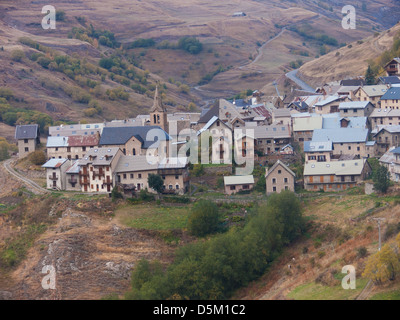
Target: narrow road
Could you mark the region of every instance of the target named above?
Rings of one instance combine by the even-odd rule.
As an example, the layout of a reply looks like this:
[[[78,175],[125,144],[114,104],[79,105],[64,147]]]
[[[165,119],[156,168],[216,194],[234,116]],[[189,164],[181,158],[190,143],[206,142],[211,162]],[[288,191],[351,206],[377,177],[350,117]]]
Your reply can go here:
[[[35,193],[38,194],[45,194],[50,192],[50,191],[38,185],[38,184],[16,172],[12,166],[12,163],[16,160],[14,159],[9,159],[3,162],[3,166],[8,173],[9,173],[17,179],[21,181],[31,190]]]
[[[298,69],[297,69],[287,73],[286,76],[288,78],[294,82],[299,86],[300,86],[302,90],[307,91],[311,93],[315,93],[315,89],[310,86],[302,80],[301,79],[297,77]]]

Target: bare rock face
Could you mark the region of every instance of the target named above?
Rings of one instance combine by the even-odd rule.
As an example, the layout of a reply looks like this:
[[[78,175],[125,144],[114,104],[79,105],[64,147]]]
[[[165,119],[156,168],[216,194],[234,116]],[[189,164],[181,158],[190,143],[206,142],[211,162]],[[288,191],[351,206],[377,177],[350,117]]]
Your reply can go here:
[[[15,286],[9,291],[0,291],[0,299],[99,299],[111,293],[123,294],[129,289],[132,269],[141,258],[166,260],[171,249],[164,242],[157,240],[150,232],[131,229],[116,225],[108,220],[86,212],[81,212],[68,207],[63,210],[58,222],[40,238],[30,250],[26,259],[12,275],[12,279]],[[53,276],[54,288],[49,287],[51,273]],[[51,207],[49,213],[54,212]]]

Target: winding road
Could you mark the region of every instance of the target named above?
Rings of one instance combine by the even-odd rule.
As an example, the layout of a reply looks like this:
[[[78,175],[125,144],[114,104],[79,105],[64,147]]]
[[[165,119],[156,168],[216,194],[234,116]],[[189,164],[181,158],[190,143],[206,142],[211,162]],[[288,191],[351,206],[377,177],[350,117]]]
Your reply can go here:
[[[302,90],[312,93],[315,93],[315,89],[310,86],[302,80],[301,79],[297,77],[298,69],[297,69],[287,73],[286,76],[288,78],[294,82],[299,86],[300,86]]]
[[[33,181],[23,176],[17,172],[16,172],[12,166],[13,162],[14,163],[15,159],[9,159],[5,161],[4,160],[3,165],[4,169],[14,177],[19,180],[23,182],[26,186],[36,194],[46,194],[52,192],[48,190],[44,188],[43,188]]]

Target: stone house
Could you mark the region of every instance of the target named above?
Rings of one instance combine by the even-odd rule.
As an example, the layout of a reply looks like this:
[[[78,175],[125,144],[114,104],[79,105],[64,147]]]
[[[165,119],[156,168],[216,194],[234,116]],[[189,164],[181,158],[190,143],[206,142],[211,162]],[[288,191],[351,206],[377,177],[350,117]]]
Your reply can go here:
[[[273,193],[279,193],[285,190],[289,190],[293,192],[295,191],[295,184],[296,174],[287,166],[282,162],[279,159],[270,169],[266,169],[266,173],[265,177],[266,181],[266,191],[267,195]]]
[[[17,140],[18,148],[18,154],[19,158],[24,158],[29,154],[35,151],[38,144],[40,144],[40,135],[39,128],[37,124],[31,125],[17,125],[15,132],[15,139]]]

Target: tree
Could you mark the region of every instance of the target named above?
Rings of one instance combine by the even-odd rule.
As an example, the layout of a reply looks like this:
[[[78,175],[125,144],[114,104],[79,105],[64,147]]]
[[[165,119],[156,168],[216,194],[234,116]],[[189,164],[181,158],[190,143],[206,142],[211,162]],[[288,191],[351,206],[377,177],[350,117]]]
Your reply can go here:
[[[366,84],[369,85],[374,85],[376,83],[375,76],[375,75],[371,67],[371,65],[368,65],[368,68],[365,75]]]
[[[164,187],[164,181],[160,175],[156,174],[149,174],[148,179],[148,183],[149,187],[156,191],[159,197]]]
[[[375,190],[380,191],[378,192],[387,193],[386,192],[390,185],[390,174],[387,169],[387,168],[381,165],[378,168],[373,174],[373,178],[374,186]]]
[[[210,201],[200,200],[194,205],[189,216],[188,221],[188,229],[191,234],[200,237],[216,232],[218,228],[220,221],[220,215],[219,210],[216,204]]]
[[[29,159],[33,164],[38,165],[43,165],[46,161],[46,155],[43,151],[37,150],[36,151],[32,153],[29,157]]]
[[[400,270],[400,265],[399,258],[395,251],[389,244],[385,244],[382,249],[370,257],[367,262],[364,272],[362,276],[370,279],[378,284],[382,284],[390,280],[391,281],[395,280],[396,276]]]

